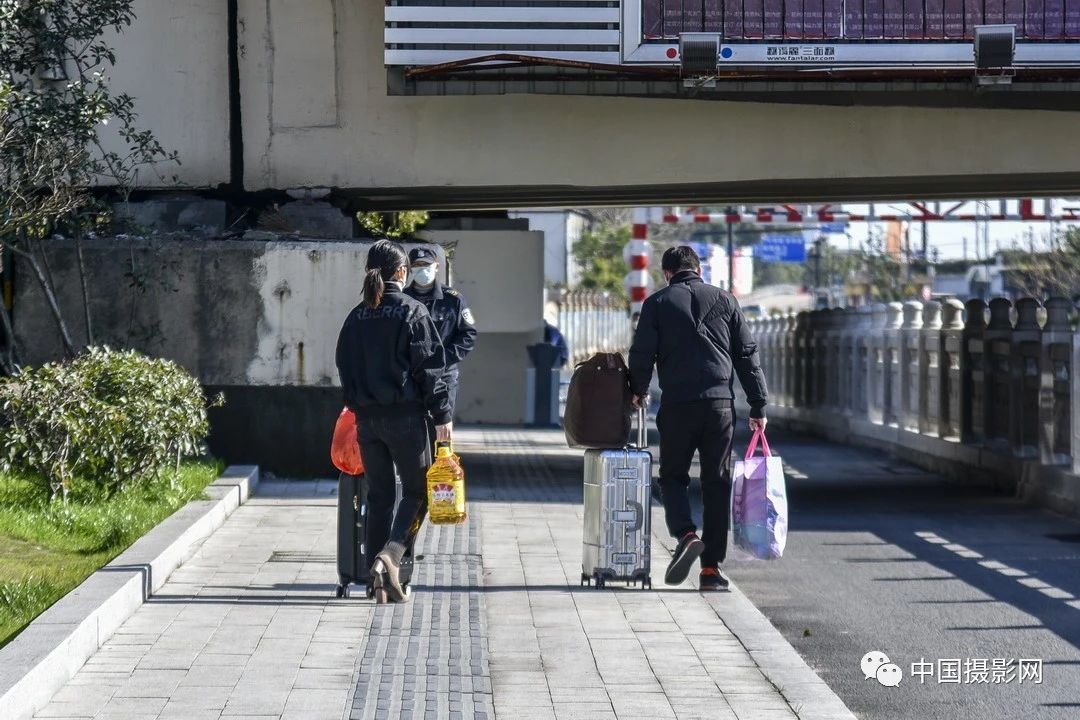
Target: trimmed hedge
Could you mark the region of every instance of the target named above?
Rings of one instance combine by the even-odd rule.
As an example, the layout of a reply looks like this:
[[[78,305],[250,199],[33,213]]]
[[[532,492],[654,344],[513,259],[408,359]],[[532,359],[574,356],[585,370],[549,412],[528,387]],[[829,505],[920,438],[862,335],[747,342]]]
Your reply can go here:
[[[198,455],[209,430],[206,398],[200,383],[175,362],[149,358],[133,351],[114,351],[107,348],[94,348],[69,363],[52,363],[0,382],[0,471],[35,475],[44,479],[42,491],[65,496],[73,489],[111,494],[126,486],[161,477],[166,469],[176,470],[183,458]]]

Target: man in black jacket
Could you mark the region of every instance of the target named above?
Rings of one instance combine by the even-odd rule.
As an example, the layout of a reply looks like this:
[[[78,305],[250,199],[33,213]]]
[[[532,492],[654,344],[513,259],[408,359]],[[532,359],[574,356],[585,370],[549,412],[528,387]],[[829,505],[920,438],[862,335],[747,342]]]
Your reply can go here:
[[[635,406],[648,396],[654,364],[657,368],[662,395],[657,421],[660,437],[660,483],[668,531],[679,541],[664,581],[675,586],[685,580],[696,559],[701,561],[700,589],[719,590],[729,585],[719,568],[726,555],[731,486],[729,458],[732,447],[733,423],[733,375],[737,374],[750,404],[750,426],[765,429],[766,382],[758,361],[757,348],[736,299],[729,293],[704,283],[700,275],[700,261],[692,247],[681,246],[666,250],[661,264],[669,286],[645,300],[630,352],[630,374]],[[689,473],[695,452],[699,453],[704,508],[702,537],[698,536],[688,499]]]

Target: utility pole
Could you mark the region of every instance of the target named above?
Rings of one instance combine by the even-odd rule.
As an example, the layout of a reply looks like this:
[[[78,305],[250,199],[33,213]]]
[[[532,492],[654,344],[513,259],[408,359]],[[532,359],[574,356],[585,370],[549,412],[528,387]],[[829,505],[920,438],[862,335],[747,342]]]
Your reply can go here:
[[[727,224],[727,243],[728,265],[728,291],[734,294],[735,261],[734,250],[734,237],[733,224],[729,221]],[[733,208],[729,206],[726,211],[729,216],[733,213]]]
[[[911,228],[909,223],[903,223],[903,254],[905,265],[905,283],[910,284],[912,277],[912,270],[911,266],[912,262],[911,242],[910,233]]]
[[[924,219],[921,224],[922,236],[921,238],[922,242],[922,256],[925,262],[928,258],[928,222]]]
[[[821,257],[824,238],[820,236],[814,241],[814,299],[816,307],[821,286]]]

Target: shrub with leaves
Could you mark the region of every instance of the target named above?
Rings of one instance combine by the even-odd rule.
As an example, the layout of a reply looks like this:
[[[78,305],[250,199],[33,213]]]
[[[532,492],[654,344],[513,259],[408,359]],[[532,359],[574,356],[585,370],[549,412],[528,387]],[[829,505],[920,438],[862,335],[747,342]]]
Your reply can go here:
[[[23,373],[0,384],[0,411],[5,425],[0,443],[0,470],[41,475],[54,493],[61,490],[65,494],[77,483],[87,483],[109,494],[127,485],[160,476],[164,469],[177,467],[182,458],[197,455],[209,429],[205,394],[197,380],[172,361],[148,358],[133,351],[113,351],[106,348],[93,348],[70,363],[51,364]]]

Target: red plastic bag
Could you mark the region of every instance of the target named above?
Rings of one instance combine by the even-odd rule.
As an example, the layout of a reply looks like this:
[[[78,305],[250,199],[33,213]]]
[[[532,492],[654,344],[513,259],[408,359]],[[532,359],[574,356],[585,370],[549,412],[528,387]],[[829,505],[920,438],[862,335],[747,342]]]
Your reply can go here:
[[[358,439],[356,415],[350,409],[344,408],[337,420],[331,446],[331,459],[336,468],[343,473],[356,476],[363,475],[365,471],[361,456]]]

